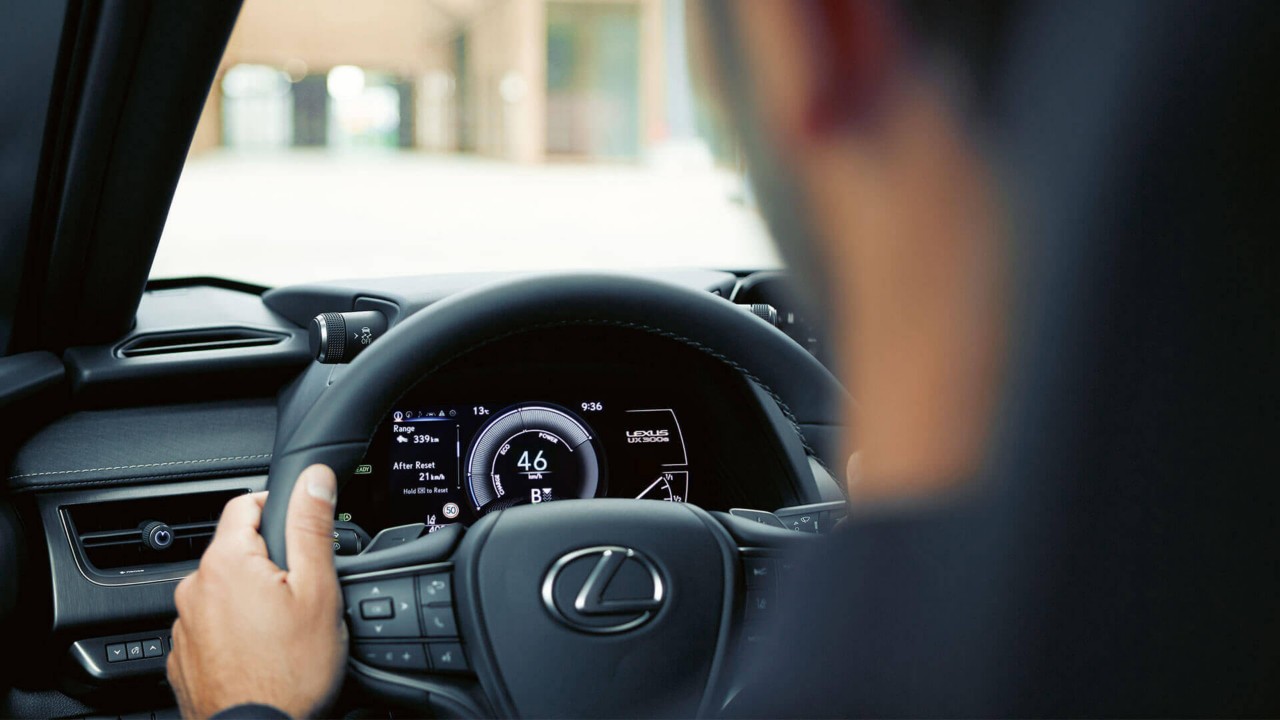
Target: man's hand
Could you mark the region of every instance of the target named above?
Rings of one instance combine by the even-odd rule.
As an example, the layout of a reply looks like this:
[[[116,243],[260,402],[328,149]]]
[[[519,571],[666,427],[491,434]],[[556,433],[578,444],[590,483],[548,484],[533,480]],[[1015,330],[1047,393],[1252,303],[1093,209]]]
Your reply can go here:
[[[300,475],[290,499],[286,531],[290,570],[283,571],[268,558],[266,546],[258,531],[266,492],[238,497],[226,504],[213,539],[197,570],[176,587],[175,599],[179,616],[173,627],[173,650],[166,669],[185,718],[204,718],[232,706],[247,703],[271,704],[293,717],[311,716],[325,708],[338,688],[347,652],[347,633],[342,617],[342,600],[334,568],[332,538],[337,479],[328,467],[313,464]]]

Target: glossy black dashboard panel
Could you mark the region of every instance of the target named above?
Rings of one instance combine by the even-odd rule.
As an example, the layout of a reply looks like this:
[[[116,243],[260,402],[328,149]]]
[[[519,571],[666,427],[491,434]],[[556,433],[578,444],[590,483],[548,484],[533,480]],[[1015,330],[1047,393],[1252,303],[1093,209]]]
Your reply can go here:
[[[694,503],[707,509],[724,510],[734,506],[777,507],[798,500],[795,478],[759,403],[739,373],[700,351],[668,339],[636,332],[599,328],[570,328],[511,337],[455,361],[404,395],[374,433],[367,455],[339,496],[339,519],[356,523],[369,532],[396,525],[421,522],[431,529],[454,523],[468,524],[489,511],[512,505],[581,497],[635,498]]]

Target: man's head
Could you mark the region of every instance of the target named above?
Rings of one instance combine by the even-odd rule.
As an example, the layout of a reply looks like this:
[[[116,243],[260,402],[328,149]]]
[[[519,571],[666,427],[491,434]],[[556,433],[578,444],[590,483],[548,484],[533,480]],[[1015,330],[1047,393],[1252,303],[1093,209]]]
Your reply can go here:
[[[852,432],[847,445],[859,451],[860,469],[849,490],[860,501],[925,493],[971,475],[981,461],[993,415],[1005,345],[1003,228],[1006,222],[991,162],[983,153],[977,133],[1003,14],[989,6],[979,11],[949,3],[890,3],[873,0],[751,1],[706,0],[694,6],[696,41],[715,95],[739,132],[766,219],[811,301],[826,315],[842,377],[858,402],[846,412]]]
[[[841,373],[859,404],[851,413],[867,473],[851,487],[854,497],[926,491],[985,464],[981,489],[944,501],[852,516],[819,567],[822,578],[794,591],[800,610],[785,618],[758,671],[774,687],[803,687],[813,704],[782,696],[761,715],[1041,716],[1275,715],[1280,667],[1274,658],[1277,536],[1277,335],[1280,136],[1277,132],[1280,8],[1273,2],[1173,3],[1152,0],[1028,3],[1006,20],[962,2],[707,0],[700,6],[717,88],[739,129],[765,213],[793,268],[812,284],[839,340]],[[788,652],[797,637],[807,637],[806,663]],[[1000,391],[999,432],[991,427]]]

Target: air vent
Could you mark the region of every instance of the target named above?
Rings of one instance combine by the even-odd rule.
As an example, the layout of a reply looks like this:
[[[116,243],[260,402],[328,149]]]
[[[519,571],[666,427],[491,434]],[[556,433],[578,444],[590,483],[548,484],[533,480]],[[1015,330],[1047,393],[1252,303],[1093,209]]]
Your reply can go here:
[[[117,356],[127,358],[213,350],[226,350],[275,345],[289,338],[287,334],[240,327],[227,327],[185,331],[146,334],[132,338],[117,349]]]
[[[146,573],[194,565],[209,544],[224,505],[248,489],[67,506],[61,509],[75,547],[90,571],[115,576]],[[171,533],[162,543],[147,542],[143,530],[149,523],[154,527],[162,522]]]

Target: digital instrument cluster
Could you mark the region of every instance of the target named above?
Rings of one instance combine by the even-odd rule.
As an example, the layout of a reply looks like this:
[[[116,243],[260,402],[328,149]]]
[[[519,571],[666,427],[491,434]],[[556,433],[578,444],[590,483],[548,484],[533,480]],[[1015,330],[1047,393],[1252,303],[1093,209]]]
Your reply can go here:
[[[749,383],[733,367],[683,344],[621,328],[573,326],[519,333],[484,344],[423,378],[389,408],[353,473],[341,478],[336,519],[373,534],[394,526],[423,523],[432,531],[454,524],[468,525],[488,514],[519,504],[535,506],[572,498],[633,498],[694,504],[707,511],[726,511],[735,507],[775,508],[798,504],[795,475],[775,425]]]
[[[536,504],[571,498],[622,497],[683,502],[690,498],[691,462],[678,408],[616,396],[610,397],[582,397],[563,402],[541,401],[416,404],[410,401],[396,407],[378,429],[365,462],[356,473],[379,476],[385,481],[388,525],[422,522],[432,531],[451,523],[469,524],[489,512],[521,504]]]

